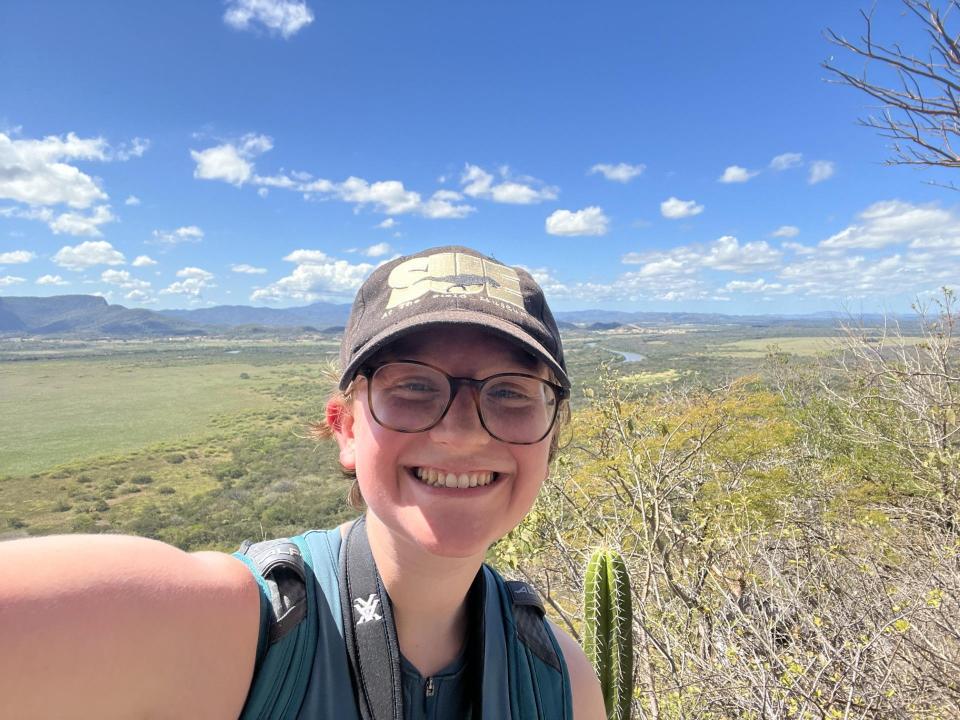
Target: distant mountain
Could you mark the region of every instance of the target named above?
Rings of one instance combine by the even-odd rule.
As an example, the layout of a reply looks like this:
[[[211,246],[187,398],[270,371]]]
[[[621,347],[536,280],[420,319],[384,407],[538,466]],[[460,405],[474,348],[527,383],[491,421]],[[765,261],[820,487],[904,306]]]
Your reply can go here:
[[[174,318],[169,318],[152,311],[140,309],[129,309],[119,305],[110,305],[103,297],[82,295],[66,295],[49,297],[0,297],[0,334],[23,334],[56,336],[71,335],[77,336],[116,337],[198,335],[206,334],[206,330]]]
[[[830,311],[807,314],[785,315],[728,315],[716,313],[664,312],[630,312],[593,309],[594,310],[563,311],[555,313],[555,319],[564,325],[571,325],[584,329],[609,329],[616,326],[629,324],[658,326],[663,325],[693,324],[710,325],[784,325],[795,324],[836,325],[837,321],[848,319],[848,314]],[[879,314],[864,314],[853,319],[868,324],[877,324],[883,321],[883,316]],[[899,316],[891,315],[890,319],[904,319]]]
[[[200,325],[215,325],[225,327],[234,327],[246,325],[256,325],[268,327],[288,327],[311,326],[320,328],[345,325],[348,318],[351,305],[318,302],[306,306],[280,309],[232,305],[190,310],[160,310],[160,314]]]

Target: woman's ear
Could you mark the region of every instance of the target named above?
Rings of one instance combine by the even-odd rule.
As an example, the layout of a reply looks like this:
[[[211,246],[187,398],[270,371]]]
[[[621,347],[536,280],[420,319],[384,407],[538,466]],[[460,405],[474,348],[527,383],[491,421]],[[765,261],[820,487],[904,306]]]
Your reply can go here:
[[[353,425],[354,417],[348,405],[351,401],[341,396],[332,398],[328,402],[326,408],[326,422],[339,446],[339,459],[342,466],[345,470],[351,471],[355,470],[356,463],[355,459]]]

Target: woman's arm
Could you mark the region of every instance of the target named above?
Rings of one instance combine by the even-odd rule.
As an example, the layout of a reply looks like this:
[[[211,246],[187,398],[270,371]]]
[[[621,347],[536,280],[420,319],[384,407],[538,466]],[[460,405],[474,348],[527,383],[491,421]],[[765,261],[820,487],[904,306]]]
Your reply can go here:
[[[574,710],[574,720],[603,720],[607,717],[600,684],[594,669],[579,644],[557,625],[551,622],[551,627],[561,648],[571,681]]]
[[[106,536],[60,536],[0,543],[0,718],[50,717],[95,718],[171,717],[236,718],[241,711],[252,678],[259,628],[259,590],[250,572],[240,561],[222,553],[186,553],[168,545],[140,537]]]

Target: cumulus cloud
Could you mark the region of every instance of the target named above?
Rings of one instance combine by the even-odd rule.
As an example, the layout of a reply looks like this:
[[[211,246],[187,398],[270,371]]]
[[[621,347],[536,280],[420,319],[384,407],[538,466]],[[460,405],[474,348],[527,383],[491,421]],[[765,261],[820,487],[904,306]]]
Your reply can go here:
[[[645,164],[639,164],[633,165],[626,163],[611,164],[603,163],[599,163],[592,166],[588,174],[601,174],[608,180],[625,183],[641,175],[646,168]]]
[[[203,231],[195,225],[184,226],[171,231],[161,230],[155,230],[151,233],[154,240],[150,241],[156,244],[173,245],[184,243],[195,243],[199,242],[203,239],[204,235]]]
[[[253,175],[254,165],[251,159],[273,148],[272,139],[265,135],[249,133],[235,143],[229,142],[200,151],[191,150],[190,154],[195,163],[194,177],[199,179],[222,180],[238,187],[249,181]]]
[[[447,190],[439,190],[425,200],[421,194],[405,187],[401,180],[371,181],[353,175],[340,183],[324,178],[314,178],[308,173],[296,171],[271,175],[256,174],[253,158],[273,147],[270,137],[250,133],[235,143],[226,143],[201,151],[191,150],[191,155],[197,164],[193,175],[198,178],[224,181],[239,187],[246,184],[257,186],[260,197],[265,197],[269,188],[300,192],[305,199],[335,199],[362,207],[370,206],[376,211],[389,215],[418,214],[431,219],[463,218],[476,210],[471,205],[457,202],[463,198],[459,193]]]
[[[556,199],[558,191],[555,187],[544,186],[541,182],[533,178],[512,178],[508,167],[499,168],[500,182],[495,182],[494,175],[475,165],[467,164],[461,176],[461,183],[464,194],[470,197],[491,200],[498,203],[515,204],[535,204],[548,200]]]
[[[789,152],[775,156],[770,162],[769,167],[775,171],[783,171],[798,166],[802,164],[803,157],[801,153]]]
[[[101,205],[94,208],[92,213],[86,214],[75,212],[66,212],[52,217],[48,220],[48,225],[54,234],[67,234],[77,236],[101,237],[102,233],[99,228],[100,225],[112,222],[117,218],[111,212],[110,206]]]
[[[757,294],[784,294],[793,291],[779,283],[770,283],[761,277],[753,281],[746,281],[736,280],[728,282],[723,287],[724,291],[736,293]]]
[[[808,255],[816,253],[816,249],[796,242],[782,242],[782,248],[789,250],[798,255]]]
[[[144,267],[156,265],[157,261],[146,255],[141,255],[136,257],[132,263],[131,263],[133,267]]]
[[[392,250],[391,246],[386,242],[382,242],[370,246],[361,251],[362,253],[368,257],[374,258],[381,257],[390,253]]]
[[[119,270],[109,269],[101,272],[101,280],[106,283],[128,290],[139,290],[144,291],[151,287],[151,282],[141,280],[134,277],[127,270]]]
[[[287,300],[297,300],[311,302],[333,296],[352,295],[375,266],[368,263],[352,264],[343,260],[337,260],[318,250],[299,249],[290,253],[283,260],[298,264],[291,274],[265,287],[256,289],[250,297],[251,301],[276,302]]]
[[[577,211],[563,210],[557,210],[548,217],[544,223],[547,234],[565,236],[596,236],[605,235],[609,228],[609,220],[600,207],[591,206]]]
[[[0,288],[5,287],[11,286],[15,284],[26,282],[26,279],[21,277],[7,275],[5,276],[0,276]]]
[[[818,160],[810,163],[808,179],[809,184],[816,184],[826,180],[833,176],[835,172],[835,165],[833,161]]]
[[[137,196],[133,195],[129,195],[124,202],[125,205],[130,206],[138,206],[141,204],[141,200]]]
[[[76,209],[84,209],[96,202],[106,200],[108,196],[95,180],[67,161],[87,160],[108,161],[109,146],[104,138],[81,138],[71,132],[64,137],[50,136],[40,139],[14,139],[0,132],[0,198],[36,206],[64,204]]]
[[[706,268],[716,270],[744,273],[775,266],[783,255],[764,241],[749,242],[742,245],[734,236],[724,236],[707,245],[690,245],[677,247],[668,251],[644,253],[629,253],[621,259],[626,264],[637,264],[642,265],[638,275],[651,275],[680,273],[684,274],[693,273]]]
[[[751,171],[745,168],[735,165],[727,167],[718,181],[722,183],[743,183],[756,176],[759,171]]]
[[[18,251],[0,252],[0,265],[19,264],[30,262],[37,257],[34,252],[23,250],[16,250]]]
[[[699,205],[693,200],[684,201],[672,196],[661,203],[660,207],[662,216],[669,219],[680,219],[694,216],[702,213],[704,209],[704,205]]]
[[[378,224],[377,227],[383,229],[389,229],[394,227],[398,223],[393,217],[388,217]]]
[[[128,143],[123,143],[116,148],[113,153],[113,157],[117,160],[122,161],[127,161],[134,158],[142,157],[145,152],[149,149],[151,143],[149,139],[135,137]]]
[[[46,274],[38,278],[35,283],[42,286],[47,285],[61,286],[70,284],[65,280],[59,275]]]
[[[75,271],[81,271],[97,265],[121,265],[125,263],[125,256],[106,241],[86,241],[75,246],[63,246],[52,258],[54,263],[61,267]]]
[[[249,30],[260,25],[271,33],[280,35],[285,38],[289,38],[314,21],[313,13],[304,0],[227,0],[227,9],[223,17],[225,23],[238,30]]]
[[[124,295],[125,299],[134,302],[142,304],[153,302],[155,301],[150,294],[143,290],[134,289]]]
[[[860,222],[849,226],[819,244],[824,248],[858,248],[875,249],[897,244],[906,245],[915,249],[960,250],[960,218],[953,213],[933,205],[917,205],[897,200],[876,202],[859,214]]]
[[[265,274],[268,270],[265,268],[256,267],[248,264],[234,264],[229,266],[234,273],[249,274]]]
[[[200,297],[204,289],[216,287],[211,281],[216,277],[211,273],[200,268],[194,267],[186,267],[177,271],[176,276],[183,279],[173,283],[166,288],[160,291],[163,294],[176,294],[188,296],[196,298]]]
[[[798,227],[790,225],[783,225],[778,228],[772,233],[772,237],[778,237],[789,238],[796,237],[800,232]]]

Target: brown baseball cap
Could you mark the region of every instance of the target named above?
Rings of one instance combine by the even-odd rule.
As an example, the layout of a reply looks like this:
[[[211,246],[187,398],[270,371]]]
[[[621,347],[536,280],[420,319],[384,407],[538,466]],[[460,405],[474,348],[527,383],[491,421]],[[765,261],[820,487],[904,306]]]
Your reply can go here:
[[[561,385],[569,389],[570,383],[564,361],[560,333],[540,287],[528,272],[521,268],[508,266],[475,250],[460,246],[444,246],[391,260],[373,271],[357,292],[339,352],[342,370],[339,387],[345,391],[365,361],[385,346],[411,332],[438,325],[467,325],[477,327],[509,340],[543,361],[552,371]]]

